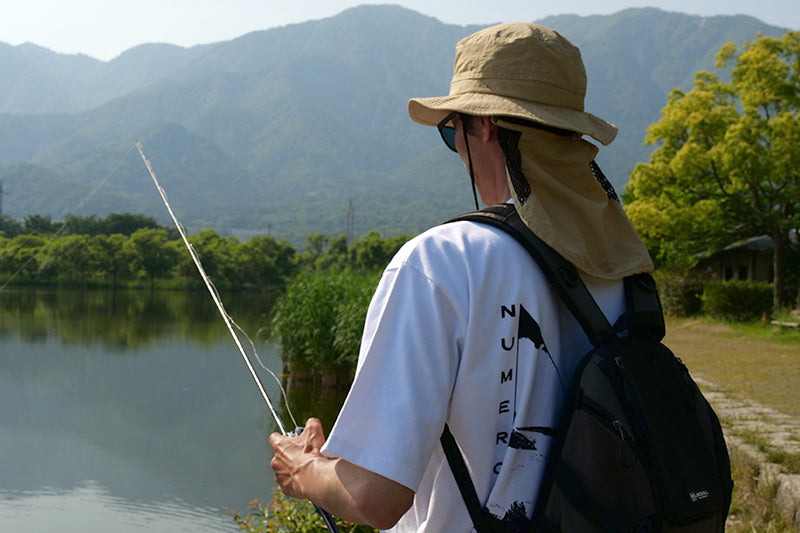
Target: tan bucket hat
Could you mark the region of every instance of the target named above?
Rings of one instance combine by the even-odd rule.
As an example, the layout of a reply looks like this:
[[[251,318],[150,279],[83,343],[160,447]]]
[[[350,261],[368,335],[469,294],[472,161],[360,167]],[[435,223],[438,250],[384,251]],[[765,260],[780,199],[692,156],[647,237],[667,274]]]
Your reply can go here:
[[[653,270],[653,264],[645,247],[615,195],[610,195],[598,181],[589,167],[599,149],[581,136],[588,135],[605,145],[613,142],[618,127],[584,111],[586,75],[578,48],[558,33],[541,25],[526,23],[513,23],[489,27],[461,40],[457,45],[454,72],[448,97],[412,98],[407,106],[410,117],[419,124],[435,126],[453,111],[478,116],[491,116],[497,126],[520,132],[518,143],[521,171],[530,188],[523,196],[519,195],[507,169],[507,177],[515,204],[522,220],[539,237],[584,273],[596,278],[614,280],[633,274]],[[564,136],[508,121],[504,117],[520,118],[581,134]]]
[[[617,126],[584,111],[587,78],[579,49],[562,35],[547,27],[530,23],[511,23],[489,27],[463,39],[457,44],[454,71],[448,96],[410,99],[407,109],[411,118],[420,124],[434,126],[450,112],[455,111],[478,116],[504,116],[521,118],[588,135],[605,145],[611,143],[617,134]]]

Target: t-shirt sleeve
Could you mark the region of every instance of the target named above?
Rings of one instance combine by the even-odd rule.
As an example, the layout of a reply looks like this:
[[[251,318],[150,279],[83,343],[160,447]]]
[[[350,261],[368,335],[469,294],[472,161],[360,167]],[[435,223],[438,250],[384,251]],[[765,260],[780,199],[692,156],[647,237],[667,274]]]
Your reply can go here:
[[[401,263],[387,268],[369,307],[354,383],[322,452],[328,455],[341,457],[361,467],[377,473],[416,491],[432,453],[439,440],[447,414],[448,404],[458,368],[460,348],[463,340],[463,324],[449,290],[433,280],[423,264]]]

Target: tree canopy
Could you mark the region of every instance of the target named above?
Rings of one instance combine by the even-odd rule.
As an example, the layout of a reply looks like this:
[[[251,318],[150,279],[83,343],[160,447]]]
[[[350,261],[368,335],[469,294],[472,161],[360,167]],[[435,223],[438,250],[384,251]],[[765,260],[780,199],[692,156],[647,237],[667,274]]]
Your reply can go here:
[[[697,261],[699,254],[716,249],[737,239],[765,234],[771,236],[774,246],[774,271],[775,305],[788,305],[787,266],[791,230],[800,227],[800,148],[800,32],[790,30],[780,39],[762,36],[739,47],[732,43],[726,44],[717,55],[717,68],[732,66],[727,81],[716,74],[703,71],[696,74],[693,88],[687,93],[675,88],[670,94],[660,120],[649,127],[645,143],[657,145],[648,163],[639,164],[632,173],[625,198],[628,213],[659,265],[685,268]]]
[[[202,285],[194,264],[176,230],[155,225],[155,221],[144,216],[125,213],[111,215],[105,219],[71,216],[63,223],[54,223],[48,216],[32,215],[21,222],[0,214],[0,280],[17,278],[27,283],[47,283],[112,286],[137,285],[144,280],[152,285],[158,281],[170,287],[198,287]],[[291,244],[268,235],[254,235],[244,242],[233,236],[222,236],[212,229],[205,229],[188,238],[199,257],[206,273],[220,289],[257,289],[277,294],[285,292],[287,282],[299,272],[302,276],[329,271],[371,276],[381,271],[396,252],[411,237],[401,236],[382,238],[378,232],[371,232],[349,244],[345,235],[330,238],[318,233],[307,236],[306,252],[298,253]],[[119,231],[108,235],[110,229]]]

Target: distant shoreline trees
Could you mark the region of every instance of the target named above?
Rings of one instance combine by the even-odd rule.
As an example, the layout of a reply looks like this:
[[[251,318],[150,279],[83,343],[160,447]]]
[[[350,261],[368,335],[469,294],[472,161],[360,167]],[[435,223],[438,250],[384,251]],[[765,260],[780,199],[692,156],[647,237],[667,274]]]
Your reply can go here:
[[[33,214],[20,222],[0,214],[0,283],[14,276],[18,284],[119,287],[141,286],[183,288],[201,288],[202,282],[188,253],[174,228],[161,227],[153,218],[127,213],[110,215],[103,219],[96,217],[70,217],[63,223],[55,223],[48,217]],[[223,237],[212,229],[206,229],[188,237],[207,273],[220,290],[259,290],[277,295],[285,292],[287,283],[299,273],[326,272],[369,273],[380,272],[393,254],[409,237],[401,236],[384,239],[374,231],[348,245],[344,236],[330,238],[318,233],[308,236],[306,250],[298,253],[288,242],[264,235],[254,236],[243,242],[232,236]]]
[[[121,213],[113,213],[104,218],[100,218],[94,215],[84,217],[69,215],[63,223],[54,222],[51,217],[36,214],[30,215],[21,221],[12,218],[6,215],[0,214],[0,236],[11,238],[24,234],[35,235],[69,235],[73,234],[90,236],[119,234],[130,236],[137,230],[143,228],[161,228],[170,231],[171,235],[177,236],[176,230],[160,226],[155,219],[141,214]]]

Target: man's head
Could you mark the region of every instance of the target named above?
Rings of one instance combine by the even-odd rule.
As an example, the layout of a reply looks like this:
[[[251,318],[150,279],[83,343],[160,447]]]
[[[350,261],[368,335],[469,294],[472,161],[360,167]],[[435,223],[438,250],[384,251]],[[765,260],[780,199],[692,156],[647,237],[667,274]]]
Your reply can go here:
[[[458,112],[451,112],[438,123],[437,127],[446,147],[459,154],[470,176],[475,197],[476,209],[479,208],[477,199],[478,193],[486,205],[492,205],[506,201],[511,197],[506,176],[506,158],[499,142],[499,134],[503,131],[495,125],[490,117],[482,116],[478,117]]]
[[[501,24],[484,29],[460,41],[457,46],[454,71],[449,96],[411,99],[407,110],[412,119],[421,124],[435,126],[452,111],[478,116],[499,116],[527,120],[548,126],[591,136],[603,144],[608,144],[616,137],[617,127],[584,111],[584,98],[586,90],[586,76],[579,49],[557,32],[540,25],[524,23]]]
[[[446,144],[458,151],[469,171],[477,204],[476,185],[487,204],[510,192],[521,219],[538,236],[584,273],[602,279],[616,280],[628,275],[653,269],[645,247],[624,212],[610,184],[592,165],[599,148],[581,137],[588,135],[605,145],[613,141],[617,132],[616,126],[584,111],[586,74],[578,48],[554,30],[535,24],[516,23],[494,26],[480,31],[458,42],[449,96],[411,99],[408,105],[409,116],[422,125],[438,126]]]

